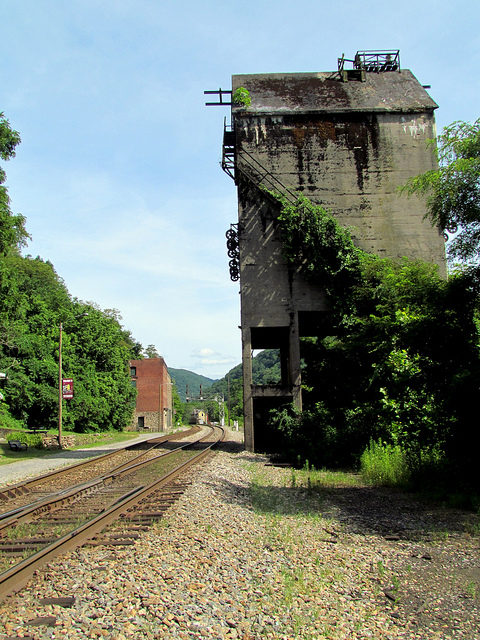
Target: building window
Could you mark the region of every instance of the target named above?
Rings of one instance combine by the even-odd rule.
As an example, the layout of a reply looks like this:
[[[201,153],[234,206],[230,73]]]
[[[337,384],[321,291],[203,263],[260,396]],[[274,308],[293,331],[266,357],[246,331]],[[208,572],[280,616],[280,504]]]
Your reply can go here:
[[[139,416],[137,420],[137,425],[138,429],[143,429],[145,425],[145,420],[144,416]]]
[[[136,372],[136,368],[135,366],[131,366],[130,369],[130,374],[133,378],[134,377],[137,375]]]
[[[138,382],[134,379],[131,380],[131,384],[135,389],[137,385],[136,383]]]

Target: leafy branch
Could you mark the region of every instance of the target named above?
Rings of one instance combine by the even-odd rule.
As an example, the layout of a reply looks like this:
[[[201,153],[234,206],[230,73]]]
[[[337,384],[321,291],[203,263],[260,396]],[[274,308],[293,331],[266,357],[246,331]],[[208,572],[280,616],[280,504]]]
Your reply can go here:
[[[345,304],[355,286],[360,284],[361,278],[363,251],[354,245],[350,232],[336,221],[332,214],[321,206],[314,204],[301,194],[293,205],[280,195],[268,192],[281,203],[281,211],[277,219],[281,233],[284,255],[289,265],[298,268],[305,277],[323,288],[333,309]]]

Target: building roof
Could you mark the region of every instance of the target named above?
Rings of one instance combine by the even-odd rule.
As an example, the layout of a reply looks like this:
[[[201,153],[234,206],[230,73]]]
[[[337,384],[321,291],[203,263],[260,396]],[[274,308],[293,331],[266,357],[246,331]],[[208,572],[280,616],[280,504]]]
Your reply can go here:
[[[295,113],[342,112],[410,112],[432,110],[438,107],[415,77],[410,70],[405,69],[400,72],[365,73],[365,82],[358,80],[341,81],[337,72],[302,73],[246,74],[232,76],[232,91],[242,86],[249,90],[252,104],[247,108],[234,106],[234,111],[243,110],[248,114],[257,115],[267,115]]]

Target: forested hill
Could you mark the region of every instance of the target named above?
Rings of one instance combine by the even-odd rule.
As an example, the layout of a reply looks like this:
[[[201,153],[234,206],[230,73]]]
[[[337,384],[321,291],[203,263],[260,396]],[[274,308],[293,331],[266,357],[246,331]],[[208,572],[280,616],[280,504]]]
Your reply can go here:
[[[186,398],[186,388],[188,387],[190,396],[198,396],[200,392],[200,384],[202,387],[202,392],[209,388],[215,381],[209,378],[184,369],[177,369],[168,367],[168,370],[172,379],[175,383],[182,402],[185,402]]]
[[[267,349],[262,351],[253,358],[252,363],[252,367],[253,383],[261,385],[264,384],[275,384],[280,382],[281,375],[280,368],[280,362],[279,351],[274,349]],[[242,363],[233,368],[222,378],[214,382],[213,387],[216,391],[220,391],[226,388],[228,377],[231,383],[236,380],[242,380]]]
[[[231,415],[235,418],[243,415],[242,364],[239,364],[228,372],[224,377],[219,380],[214,382],[210,389],[211,393],[219,393],[225,398],[229,397]],[[252,363],[253,384],[275,384],[280,382],[281,376],[279,350],[268,349],[261,352],[254,357]]]

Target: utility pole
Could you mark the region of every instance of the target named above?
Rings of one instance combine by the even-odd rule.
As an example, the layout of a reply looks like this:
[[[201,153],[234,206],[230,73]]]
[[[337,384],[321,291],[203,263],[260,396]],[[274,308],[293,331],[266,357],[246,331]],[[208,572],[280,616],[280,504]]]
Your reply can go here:
[[[63,387],[62,364],[62,344],[63,324],[61,321],[59,324],[59,349],[58,372],[58,443],[60,448],[62,448],[62,420],[63,398]],[[88,316],[88,311],[74,316],[74,320],[75,319]]]
[[[227,426],[230,427],[230,375],[228,372],[227,377],[227,406],[228,418],[228,422]]]
[[[62,419],[63,397],[62,372],[62,341],[63,325],[60,321],[59,330],[59,364],[58,387],[58,444],[61,450],[62,446]]]

